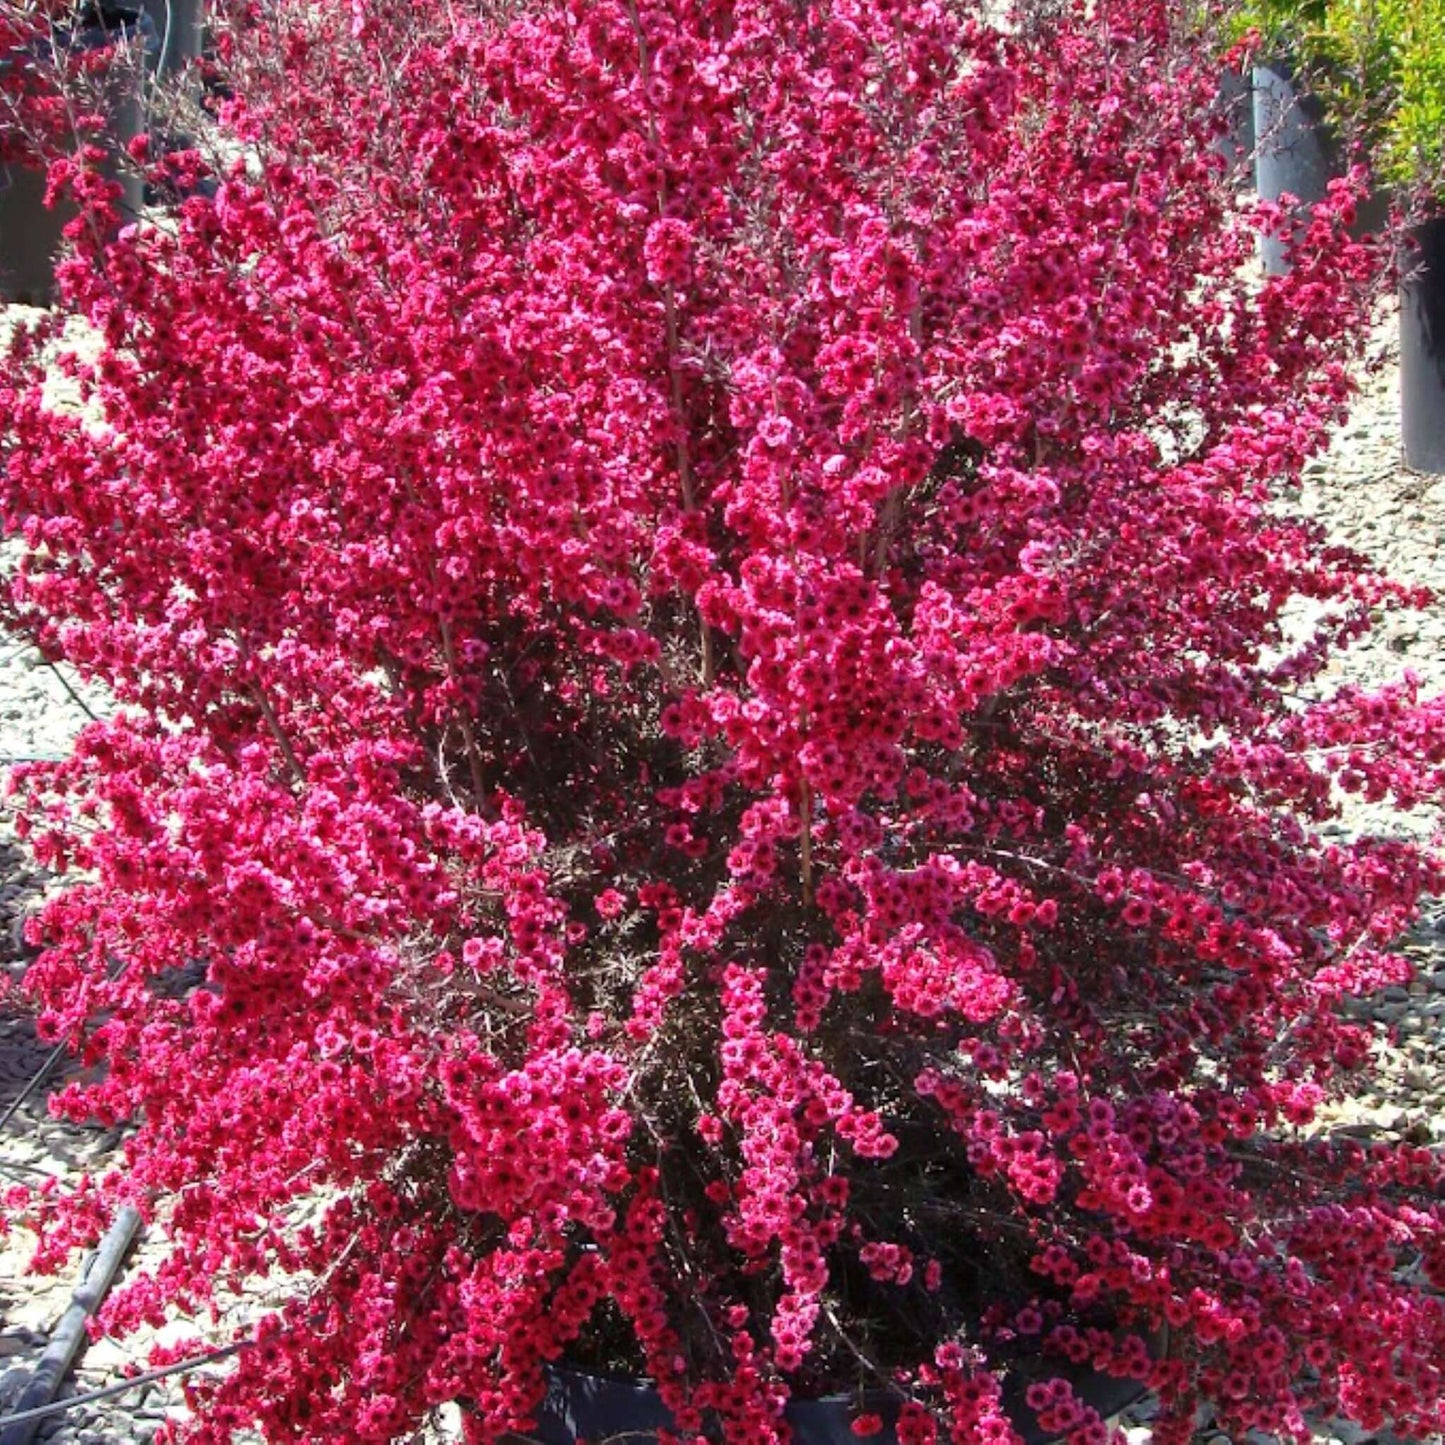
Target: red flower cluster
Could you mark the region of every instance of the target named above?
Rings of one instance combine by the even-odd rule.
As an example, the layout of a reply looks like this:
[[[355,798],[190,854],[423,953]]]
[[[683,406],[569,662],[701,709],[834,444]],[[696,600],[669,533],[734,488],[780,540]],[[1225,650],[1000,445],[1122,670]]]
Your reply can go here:
[[[0,2],[0,168],[36,161],[39,138],[52,134],[59,119],[55,109],[59,97],[56,88],[47,82],[43,62],[50,49],[50,31],[44,12],[14,0]]]
[[[1425,1149],[1314,1140],[1301,1130],[1369,1066],[1370,1034],[1341,1005],[1408,973],[1389,945],[1445,876],[1438,848],[1321,839],[1341,787],[1417,805],[1445,795],[1445,709],[1413,686],[1301,705],[1299,695],[1379,611],[1416,600],[1268,504],[1339,419],[1375,285],[1375,257],[1344,235],[1348,184],[1319,208],[1287,278],[1251,279],[1253,232],[1219,173],[1208,51],[1173,0],[1091,0],[1036,28],[1001,28],[966,0],[569,0],[482,6],[307,0],[228,35],[230,161],[215,190],[67,265],[66,292],[104,342],[93,363],[71,358],[85,412],[49,410],[34,349],[17,348],[0,378],[6,527],[29,544],[12,602],[47,650],[114,689],[119,715],[86,731],[70,760],[17,777],[36,856],[85,874],[37,923],[31,981],[45,1030],[108,1068],[65,1102],[75,1116],[138,1119],[125,1171],[49,1211],[44,1258],[54,1264],[121,1200],[137,1200],[175,1239],[170,1262],[107,1309],[114,1328],[282,1273],[295,1288],[224,1381],[197,1387],[196,1443],[258,1425],[269,1441],[390,1442],[452,1400],[478,1443],[525,1425],[555,1360],[647,1372],[688,1440],[786,1441],[789,1396],[863,1384],[895,1392],[908,1445],[1014,1439],[1001,1383],[1023,1353],[1147,1378],[1164,1400],[1158,1439],[1185,1441],[1200,1397],[1230,1426],[1301,1434],[1307,1409],[1418,1434],[1445,1427],[1445,1167]],[[1044,1423],[1094,1445],[1102,1426],[1062,1382],[1030,1393]],[[1281,660],[1281,612],[1298,595],[1326,603],[1318,635]]]
[[[77,5],[74,0],[0,0],[0,167],[23,166],[42,167],[62,150],[77,150],[83,158],[98,162],[104,154],[100,148],[84,149],[101,137],[107,124],[104,76],[117,57],[114,45],[91,42],[106,34],[95,7]]]

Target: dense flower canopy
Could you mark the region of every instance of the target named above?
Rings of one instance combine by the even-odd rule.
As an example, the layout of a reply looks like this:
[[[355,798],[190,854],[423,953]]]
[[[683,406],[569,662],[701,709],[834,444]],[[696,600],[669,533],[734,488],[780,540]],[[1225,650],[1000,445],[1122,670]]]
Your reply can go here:
[[[56,103],[59,99],[54,86],[48,84],[40,63],[52,52],[46,17],[35,9],[6,1],[0,4],[0,166],[6,167],[38,159],[40,137],[57,131]]]
[[[1445,795],[1445,700],[1321,688],[1329,658],[1410,594],[1269,504],[1340,417],[1376,283],[1375,253],[1347,239],[1353,190],[1340,182],[1279,279],[1251,274],[1255,227],[1222,174],[1208,49],[1172,0],[1106,0],[1014,27],[961,0],[611,0],[492,7],[327,0],[241,13],[223,41],[230,160],[212,189],[66,263],[66,296],[102,338],[95,360],[70,359],[83,408],[46,404],[39,337],[19,342],[0,380],[7,527],[28,544],[12,604],[49,651],[111,687],[121,711],[19,785],[36,855],[83,875],[46,909],[29,978],[48,1030],[108,1068],[66,1104],[78,1117],[138,1118],[125,1170],[50,1211],[45,1256],[56,1262],[125,1199],[162,1219],[177,1249],[106,1308],[115,1329],[274,1274],[293,1286],[225,1382],[199,1387],[191,1440],[220,1443],[255,1421],[270,1441],[395,1441],[440,1402],[459,1402],[471,1440],[493,1442],[532,1416],[551,1360],[650,1374],[687,1440],[785,1441],[789,1395],[883,1387],[904,1443],[1010,1439],[1000,1385],[1065,1360],[1148,1380],[1165,1402],[1156,1438],[1184,1441],[1201,1397],[1231,1426],[1302,1432],[1302,1409],[1418,1433],[1445,1427],[1442,1163],[1426,1149],[1321,1140],[1307,1126],[1370,1065],[1370,1032],[1343,1005],[1408,973],[1389,945],[1445,876],[1438,848],[1320,837],[1349,790],[1415,807]],[[1062,1383],[1027,1392],[1041,1425],[1094,1445],[1104,1428]],[[183,191],[219,163],[172,151],[153,175]],[[1314,635],[1289,643],[1281,619],[1295,597],[1320,603]]]
[[[141,60],[137,52],[137,22],[141,7],[129,10],[108,4],[75,4],[70,0],[0,0],[0,168],[42,167],[59,152],[102,143],[118,92],[112,82],[124,76],[133,80]],[[0,184],[9,185],[11,176],[0,173]]]

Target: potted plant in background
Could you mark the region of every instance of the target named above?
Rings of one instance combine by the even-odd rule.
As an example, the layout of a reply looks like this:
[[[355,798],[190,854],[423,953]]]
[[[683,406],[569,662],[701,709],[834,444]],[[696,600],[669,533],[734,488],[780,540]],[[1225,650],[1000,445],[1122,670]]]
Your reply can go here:
[[[664,0],[483,6],[309,0],[217,23],[230,104],[216,191],[81,253],[64,275],[64,305],[95,323],[103,345],[77,372],[84,413],[49,410],[39,360],[20,346],[0,374],[4,525],[28,543],[11,599],[40,645],[110,687],[120,707],[61,763],[17,770],[22,830],[47,866],[86,870],[31,928],[40,1028],[108,1068],[61,1105],[78,1117],[136,1118],[125,1168],[66,1201],[9,1197],[43,1232],[40,1264],[57,1264],[122,1202],[136,1202],[175,1243],[165,1267],[107,1303],[111,1332],[277,1285],[285,1303],[220,1327],[247,1342],[230,1374],[193,1383],[190,1441],[396,1442],[449,1404],[472,1442],[603,1432],[748,1445],[799,1438],[808,1399],[845,1397],[821,1428],[902,1443],[1105,1438],[1089,1380],[1143,1381],[1161,1396],[1160,1445],[1187,1440],[1200,1399],[1230,1428],[1301,1433],[1305,1409],[1422,1435],[1445,1426],[1442,1163],[1426,1149],[1331,1140],[1308,1127],[1369,1070],[1371,1037],[1344,1004],[1409,972],[1388,944],[1445,876],[1438,848],[1320,837],[1338,785],[1410,803],[1441,798],[1445,710],[1410,684],[1298,704],[1337,648],[1411,596],[1265,505],[1338,419],[1379,279],[1337,192],[1262,295],[1244,272],[1255,239],[1205,150],[1216,129],[1210,43],[1166,0],[1056,7],[1044,45],[970,5]],[[1316,637],[1280,659],[1280,612],[1297,593],[1328,602]],[[204,164],[191,152],[154,158],[157,182]],[[585,1414],[632,1392],[627,1420]]]
[[[182,71],[201,60],[205,35],[205,0],[144,0],[144,7],[156,31],[159,40],[156,65],[157,73],[163,77]]]
[[[1400,346],[1402,443],[1407,466],[1433,474],[1445,473],[1445,205],[1445,5],[1438,0],[1426,0],[1400,16],[1398,49],[1400,78],[1396,104],[1389,118],[1384,155],[1386,170],[1411,191],[1412,202],[1401,262],[1401,337]]]
[[[1341,154],[1350,144],[1370,163],[1379,186],[1367,223],[1377,229],[1393,195],[1409,218],[1402,254],[1400,358],[1403,449],[1407,465],[1426,472],[1445,471],[1445,307],[1445,242],[1437,212],[1445,129],[1445,5],[1439,0],[1258,0],[1243,9],[1239,23],[1259,30],[1264,55],[1282,58],[1256,68],[1257,188],[1262,198],[1274,201],[1287,192],[1307,206],[1323,198],[1329,178],[1341,169]],[[1287,267],[1287,233],[1262,242],[1266,270],[1275,274]]]
[[[1412,0],[1252,0],[1238,11],[1232,33],[1254,32],[1259,54],[1252,74],[1256,191],[1267,202],[1288,195],[1305,210],[1325,197],[1329,180],[1345,170],[1353,157],[1373,157],[1398,92],[1400,24]],[[1267,274],[1281,274],[1287,267],[1289,229],[1261,242]],[[1387,189],[1372,194],[1360,227],[1377,229],[1384,223],[1390,204]],[[1387,183],[1394,179],[1382,171],[1378,178]]]
[[[47,306],[53,293],[55,266],[66,225],[79,211],[61,196],[47,201],[49,163],[63,156],[69,169],[87,147],[98,176],[119,186],[119,211],[109,224],[138,217],[143,201],[141,182],[124,164],[126,145],[146,132],[144,86],[157,52],[157,34],[142,9],[118,4],[36,5],[17,0],[0,0],[0,297],[12,302]]]

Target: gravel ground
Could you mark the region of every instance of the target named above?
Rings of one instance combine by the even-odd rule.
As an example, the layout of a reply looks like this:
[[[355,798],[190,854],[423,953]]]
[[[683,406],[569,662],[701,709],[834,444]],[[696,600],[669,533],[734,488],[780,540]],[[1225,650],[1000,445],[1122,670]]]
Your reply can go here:
[[[1445,478],[1410,474],[1400,466],[1392,317],[1385,317],[1378,334],[1372,369],[1357,404],[1329,454],[1309,467],[1303,484],[1280,504],[1325,523],[1336,539],[1357,547],[1399,579],[1445,588]],[[1445,1142],[1445,907],[1437,901],[1405,944],[1420,966],[1410,986],[1384,990],[1368,1007],[1393,1033],[1380,1055],[1381,1071],[1371,1090],[1329,1119],[1326,1126],[1359,1135]],[[64,755],[91,711],[103,711],[105,702],[18,640],[0,635],[0,764]],[[115,1158],[122,1131],[82,1128],[49,1119],[45,1095],[64,1075],[63,1064],[23,1101],[0,1131],[0,1185],[52,1175],[65,1184]],[[69,1298],[77,1277],[37,1278],[24,1272],[32,1240],[20,1227],[0,1241],[0,1412],[11,1407]],[[1330,681],[1382,684],[1410,666],[1422,677],[1427,694],[1445,688],[1445,601],[1420,614],[1396,615],[1331,669]],[[129,1445],[150,1440],[161,1422],[180,1407],[178,1387],[168,1381],[97,1403],[79,1405],[45,1423],[37,1438],[63,1445]],[[39,899],[48,881],[23,858],[0,815],[0,966],[11,979],[22,973],[25,959],[17,922]],[[20,1008],[0,1006],[0,1116],[4,1115],[45,1063],[47,1054]],[[61,1397],[114,1382],[129,1364],[142,1364],[153,1338],[92,1342]],[[1334,830],[1342,837],[1367,830],[1423,836],[1433,820],[1351,800],[1348,815]],[[1148,1404],[1123,1419],[1130,1445],[1147,1445]],[[1365,1437],[1348,1427],[1322,1428],[1319,1434],[1355,1445]],[[143,1242],[130,1268],[156,1250]],[[1201,1420],[1200,1440],[1211,1440],[1209,1422]]]

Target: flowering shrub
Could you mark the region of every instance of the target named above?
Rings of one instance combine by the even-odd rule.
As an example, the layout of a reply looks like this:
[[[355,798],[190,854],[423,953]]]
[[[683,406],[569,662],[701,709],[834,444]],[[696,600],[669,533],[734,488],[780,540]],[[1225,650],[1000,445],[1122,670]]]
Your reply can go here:
[[[72,0],[0,0],[0,165],[41,166],[76,137],[94,139],[104,133],[106,101],[105,77],[119,59],[114,44],[88,43],[84,35],[118,37],[128,13],[107,5],[77,4]]]
[[[1372,253],[1344,238],[1352,191],[1339,183],[1281,278],[1250,280],[1252,238],[1209,146],[1214,77],[1170,0],[1104,0],[1051,18],[1046,44],[935,0],[601,0],[477,9],[331,1],[274,8],[224,41],[236,97],[225,126],[250,149],[215,192],[66,265],[68,296],[104,339],[93,364],[71,359],[85,411],[47,410],[33,345],[19,344],[4,375],[6,523],[28,543],[12,602],[48,650],[114,689],[119,715],[84,732],[70,760],[16,772],[35,855],[83,876],[45,909],[30,976],[44,1030],[106,1069],[62,1104],[76,1118],[137,1119],[124,1170],[45,1210],[42,1262],[56,1263],[127,1199],[162,1219],[177,1247],[105,1309],[115,1331],[277,1275],[291,1288],[224,1381],[197,1385],[190,1440],[219,1443],[254,1421],[270,1441],[394,1441],[449,1400],[486,1443],[532,1418],[549,1361],[648,1373],[689,1441],[782,1442],[789,1395],[886,1386],[905,1443],[1013,1439],[1000,1383],[1043,1361],[1028,1401],[1045,1427],[1093,1445],[1104,1426],[1053,1373],[1069,1362],[1147,1379],[1164,1401],[1156,1438],[1183,1442],[1200,1398],[1229,1426],[1303,1434],[1306,1409],[1418,1434],[1445,1426],[1442,1163],[1425,1148],[1326,1141],[1308,1126],[1370,1068],[1371,1034],[1344,1006],[1409,972],[1389,946],[1445,872],[1438,847],[1321,838],[1344,793],[1428,805],[1445,792],[1445,705],[1415,685],[1302,697],[1379,610],[1419,600],[1268,504],[1341,416],[1375,281]],[[1315,634],[1287,645],[1281,615],[1301,595],[1322,604]],[[200,156],[159,157],[156,174],[196,176]]]
[[[7,0],[0,4],[0,167],[35,160],[39,138],[53,131],[57,118],[54,113],[58,96],[54,88],[44,83],[44,73],[38,62],[45,54],[49,32],[45,16],[33,8]]]

